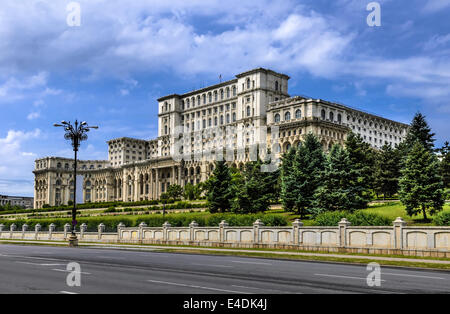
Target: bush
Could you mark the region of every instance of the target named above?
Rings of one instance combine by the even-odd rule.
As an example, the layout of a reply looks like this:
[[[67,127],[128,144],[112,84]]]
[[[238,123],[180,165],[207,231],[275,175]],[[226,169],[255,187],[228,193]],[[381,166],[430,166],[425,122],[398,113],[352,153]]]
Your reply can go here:
[[[78,223],[77,230],[81,224],[86,223],[88,231],[95,232],[100,223],[104,223],[106,232],[116,232],[117,226],[121,221],[127,227],[133,227],[137,226],[142,222],[146,223],[149,227],[161,227],[166,220],[174,227],[188,227],[190,223],[194,220],[201,226],[218,226],[222,220],[226,220],[230,226],[252,226],[255,221],[259,219],[267,226],[285,226],[289,223],[287,219],[284,215],[268,214],[243,215],[231,214],[203,214],[199,213],[191,214],[182,213],[178,214],[169,214],[164,217],[160,214],[156,214],[145,216],[132,216],[128,217],[120,216],[88,217],[81,217],[77,218]],[[48,218],[46,219],[10,220],[0,220],[0,223],[4,224],[7,231],[12,223],[16,224],[17,230],[21,230],[21,226],[26,223],[29,226],[29,230],[34,230],[34,226],[38,223],[42,226],[42,231],[47,231],[50,224],[54,223],[57,231],[62,231],[65,224],[71,222],[71,218]]]
[[[450,226],[450,212],[448,211],[444,211],[446,212],[441,212],[435,215],[433,219],[433,223],[438,226]]]
[[[389,218],[378,214],[373,213],[369,213],[361,211],[357,211],[353,213],[346,211],[332,211],[330,212],[325,212],[318,214],[315,220],[315,225],[322,226],[338,226],[339,221],[343,218],[347,218],[353,226],[388,226],[393,225]]]

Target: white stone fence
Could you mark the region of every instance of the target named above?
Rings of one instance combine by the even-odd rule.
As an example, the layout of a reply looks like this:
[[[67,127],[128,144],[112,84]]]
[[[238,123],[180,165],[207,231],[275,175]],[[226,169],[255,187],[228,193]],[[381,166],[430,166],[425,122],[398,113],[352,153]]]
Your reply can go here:
[[[97,232],[87,232],[87,226],[82,224],[77,234],[81,242],[129,243],[140,244],[188,245],[199,246],[245,248],[272,248],[332,252],[346,252],[384,254],[397,254],[423,256],[450,257],[450,227],[408,227],[402,218],[397,218],[393,223],[393,227],[383,226],[351,226],[350,222],[344,217],[336,227],[305,227],[301,221],[296,219],[290,227],[267,227],[259,219],[250,227],[231,227],[223,220],[218,227],[201,227],[194,221],[187,227],[173,227],[167,222],[161,227],[149,227],[143,222],[137,227],[125,227],[121,222],[117,228],[117,232],[105,232],[105,224],[99,224]],[[4,226],[0,224],[0,239],[55,240],[66,240],[70,234],[70,224],[65,224],[63,232],[56,232],[54,223],[50,225],[48,231],[42,231],[40,224],[36,225],[34,231],[29,231],[27,225],[23,225],[21,231],[16,230],[16,226],[12,224],[9,230],[5,230]]]

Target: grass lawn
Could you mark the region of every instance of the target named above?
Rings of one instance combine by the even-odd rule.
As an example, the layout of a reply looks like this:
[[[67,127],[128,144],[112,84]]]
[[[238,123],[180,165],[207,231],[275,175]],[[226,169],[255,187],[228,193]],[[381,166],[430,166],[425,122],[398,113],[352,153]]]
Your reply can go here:
[[[379,204],[371,206],[363,211],[373,213],[379,214],[387,217],[392,220],[394,220],[398,217],[402,217],[409,225],[432,225],[432,222],[424,222],[422,213],[416,216],[411,217],[407,215],[405,208],[400,202],[394,202],[390,203],[384,204]],[[450,204],[446,203],[444,207],[443,211],[450,212]],[[430,220],[433,216],[427,215]]]
[[[393,221],[398,217],[402,217],[409,225],[419,225],[430,226],[434,224],[431,222],[425,222],[423,219],[423,213],[413,217],[408,216],[406,212],[405,207],[398,201],[391,202],[374,204],[361,211],[383,215]],[[273,209],[266,212],[269,213],[273,213],[282,214],[287,216],[290,222],[292,222],[296,219],[300,219],[300,216],[295,213],[290,212],[286,212],[282,209]],[[305,226],[310,226],[314,225],[314,220],[309,218],[305,219],[301,219]],[[445,203],[443,211],[450,211],[450,203]],[[433,216],[427,215],[427,217],[431,220]]]

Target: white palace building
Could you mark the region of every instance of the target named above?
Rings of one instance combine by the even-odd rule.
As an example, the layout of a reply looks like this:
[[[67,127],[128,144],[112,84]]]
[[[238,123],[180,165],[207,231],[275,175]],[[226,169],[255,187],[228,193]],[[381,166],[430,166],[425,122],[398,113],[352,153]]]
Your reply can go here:
[[[301,142],[306,134],[313,133],[319,138],[326,152],[334,143],[343,144],[349,131],[354,132],[375,148],[380,148],[385,144],[396,146],[406,137],[408,125],[332,102],[300,96],[291,97],[288,93],[288,76],[268,69],[258,68],[238,75],[232,80],[183,94],[173,94],[158,99],[159,116],[157,139],[146,140],[123,137],[108,141],[109,160],[89,160],[79,161],[79,173],[83,176],[82,185],[83,202],[132,201],[157,199],[172,184],[184,185],[188,183],[195,184],[207,180],[214,168],[214,161],[223,157],[232,167],[241,168],[247,161],[254,160],[256,149],[269,148],[276,157]],[[73,159],[47,157],[35,160],[35,181],[34,208],[40,208],[45,204],[53,206],[68,203],[73,197]]]

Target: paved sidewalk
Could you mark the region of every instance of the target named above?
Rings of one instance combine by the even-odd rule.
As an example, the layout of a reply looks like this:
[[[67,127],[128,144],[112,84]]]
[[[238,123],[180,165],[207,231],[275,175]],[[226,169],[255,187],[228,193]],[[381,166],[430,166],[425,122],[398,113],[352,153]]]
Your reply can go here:
[[[191,247],[169,246],[143,245],[110,244],[99,243],[80,242],[78,246],[88,247],[114,249],[150,251],[170,249],[190,251],[192,250],[199,251],[229,252],[244,253],[260,253],[281,255],[323,257],[343,258],[350,259],[361,259],[385,261],[412,262],[418,263],[441,264],[450,265],[450,260],[424,259],[415,258],[387,257],[364,255],[352,255],[342,254],[320,253],[297,252],[287,251],[277,251],[259,250],[255,249],[251,250],[239,249],[215,248]],[[67,241],[36,241],[8,240],[2,239],[0,242],[34,244],[41,244],[54,245],[67,244]]]

